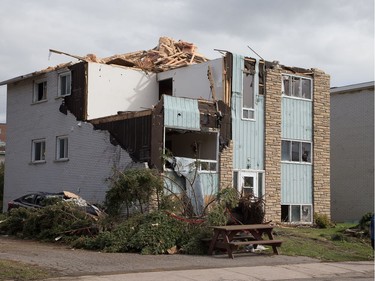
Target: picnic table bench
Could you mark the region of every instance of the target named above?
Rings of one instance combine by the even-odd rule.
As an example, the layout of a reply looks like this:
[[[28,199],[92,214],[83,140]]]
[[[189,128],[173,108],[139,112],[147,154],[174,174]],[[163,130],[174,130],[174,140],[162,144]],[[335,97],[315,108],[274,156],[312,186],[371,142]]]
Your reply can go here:
[[[276,248],[281,246],[282,242],[281,240],[275,240],[272,233],[274,226],[269,224],[251,224],[249,225],[238,225],[216,226],[213,227],[214,233],[209,247],[208,254],[213,255],[214,250],[217,249],[227,250],[228,256],[233,259],[234,258],[233,253],[239,246],[243,246],[252,245],[256,248],[257,245],[268,245],[272,246],[274,254],[278,254],[278,249]],[[268,239],[262,239],[265,234]]]

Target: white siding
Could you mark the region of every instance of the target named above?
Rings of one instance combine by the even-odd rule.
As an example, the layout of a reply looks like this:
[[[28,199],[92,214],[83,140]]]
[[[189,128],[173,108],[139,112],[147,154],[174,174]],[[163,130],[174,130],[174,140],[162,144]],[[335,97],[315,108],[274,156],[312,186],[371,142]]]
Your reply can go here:
[[[52,72],[47,75],[48,85],[47,102],[36,104],[31,104],[32,88],[32,80],[21,81],[14,85],[8,85],[7,108],[7,146],[4,199],[4,210],[6,210],[8,201],[31,191],[54,191],[70,190],[95,203],[103,200],[109,184],[106,180],[114,166],[123,167],[131,163],[131,159],[126,152],[119,147],[110,144],[108,132],[95,130],[91,124],[77,121],[72,114],[65,115],[59,112],[59,107],[63,99],[57,98],[57,73]],[[46,138],[46,163],[40,164],[31,164],[31,140],[38,138]],[[55,162],[56,136],[67,135],[69,139],[69,162]]]
[[[87,106],[88,114],[88,120],[112,115],[116,115],[118,111],[138,111],[150,108],[158,102],[158,84],[155,77],[155,74],[129,68],[95,63],[88,63],[88,102]]]
[[[157,74],[157,80],[161,81],[166,79],[173,78],[173,96],[180,97],[198,98],[212,100],[212,96],[210,87],[210,83],[207,74],[209,64],[210,65],[214,82],[217,101],[223,99],[223,75],[222,77],[223,69],[223,59],[218,59],[203,63],[192,65],[185,67],[163,72]]]

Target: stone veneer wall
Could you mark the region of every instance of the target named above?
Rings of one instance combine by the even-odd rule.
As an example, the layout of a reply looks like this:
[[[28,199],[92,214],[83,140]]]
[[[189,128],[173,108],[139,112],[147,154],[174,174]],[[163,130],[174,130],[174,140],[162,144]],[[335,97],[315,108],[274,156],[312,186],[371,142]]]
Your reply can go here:
[[[227,147],[223,149],[221,153],[220,154],[220,166],[219,170],[220,184],[220,189],[231,187],[233,186],[233,145],[232,141],[230,141]]]
[[[277,65],[272,69],[268,69],[266,75],[265,115],[265,195],[266,213],[265,220],[281,221],[281,142],[282,138],[281,125],[281,88],[282,78],[281,80],[282,69]],[[327,215],[330,219],[330,76],[317,69],[313,69],[314,77],[313,100],[313,196],[314,212]]]
[[[272,69],[267,69],[266,76],[265,110],[265,159],[264,163],[265,169],[265,220],[281,221],[281,152],[281,90],[282,89],[281,68],[277,65]]]
[[[330,219],[330,139],[330,76],[326,74],[322,71],[317,69],[313,69],[314,75],[313,111],[313,140],[314,144],[313,151],[313,201],[314,213],[323,214],[327,215]]]

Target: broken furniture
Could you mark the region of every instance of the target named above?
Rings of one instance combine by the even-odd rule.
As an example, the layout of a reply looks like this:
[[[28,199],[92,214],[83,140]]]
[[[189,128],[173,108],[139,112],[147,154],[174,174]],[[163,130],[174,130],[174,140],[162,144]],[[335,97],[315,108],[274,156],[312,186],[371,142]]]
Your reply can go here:
[[[272,246],[274,254],[278,254],[278,249],[276,248],[281,246],[282,242],[281,240],[275,240],[272,233],[274,226],[269,224],[251,224],[249,225],[238,225],[216,226],[213,227],[214,233],[213,238],[211,241],[208,253],[209,255],[213,255],[213,251],[216,249],[227,250],[228,256],[233,259],[233,251],[237,250],[239,246],[243,246],[252,245],[255,247],[258,245],[268,245]],[[263,239],[263,236],[267,236],[269,239]]]

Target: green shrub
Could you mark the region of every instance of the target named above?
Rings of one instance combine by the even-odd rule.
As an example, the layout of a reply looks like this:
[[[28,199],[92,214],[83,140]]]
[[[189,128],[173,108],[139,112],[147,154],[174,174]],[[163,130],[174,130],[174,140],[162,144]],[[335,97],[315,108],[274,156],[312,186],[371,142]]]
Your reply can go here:
[[[90,234],[94,234],[98,231],[96,223],[93,218],[80,209],[75,205],[64,202],[61,202],[57,204],[38,209],[30,208],[31,209],[22,208],[12,209],[9,213],[7,218],[4,222],[0,224],[0,231],[7,234],[19,236],[25,238],[34,238],[42,240],[53,240],[58,237],[73,235]]]
[[[98,235],[90,237],[79,237],[70,244],[76,248],[83,248],[91,250],[100,250],[106,252],[125,252],[132,251],[129,246],[129,241],[136,231],[141,220],[141,216],[137,215],[130,218],[126,221],[118,224],[111,229],[99,233]]]
[[[332,241],[348,241],[348,238],[342,233],[334,233],[336,234],[332,234],[330,238],[331,238]]]
[[[327,228],[331,226],[331,223],[327,215],[325,214],[321,214],[315,213],[314,216],[315,225],[319,228]]]
[[[217,204],[215,204],[211,209],[207,216],[207,221],[208,225],[213,226],[217,226],[226,225],[228,220],[227,212],[226,207],[225,205]]]
[[[30,215],[30,211],[24,208],[19,208],[17,209],[12,209],[9,213],[6,220],[1,224],[0,225],[0,229],[1,233],[12,235],[16,235],[20,233],[22,233],[24,223],[28,218]]]
[[[185,254],[196,255],[203,255],[207,254],[208,249],[209,241],[212,237],[212,229],[203,225],[197,226],[189,226],[186,233],[182,234],[182,239],[180,243],[180,252]]]
[[[237,207],[239,203],[239,195],[238,191],[234,188],[225,188],[220,191],[219,192],[217,198],[218,196],[218,202],[224,206],[230,209]]]
[[[364,214],[359,222],[359,225],[358,225],[361,230],[363,230],[365,235],[368,236],[370,235],[370,225],[371,219],[374,214],[373,212],[369,212],[365,214]]]
[[[157,211],[151,213],[133,216],[124,222],[119,224],[110,231],[104,231],[93,237],[79,237],[71,243],[73,247],[94,250],[99,250],[107,252],[138,252],[144,254],[162,254],[172,247],[181,245],[181,242],[187,234],[187,227],[186,223],[177,220],[171,217],[167,214],[161,211]]]
[[[154,212],[144,215],[139,225],[134,228],[136,228],[134,233],[129,240],[129,248],[134,250],[143,254],[159,254],[166,253],[168,249],[172,248],[173,246],[177,246],[186,227],[185,223],[170,217],[170,216],[161,211]]]
[[[153,169],[130,169],[122,171],[115,171],[113,176],[110,178],[111,184],[111,188],[106,192],[105,205],[107,213],[113,216],[117,216],[120,215],[124,207],[126,208],[128,217],[130,214],[130,208],[135,206],[140,209],[141,214],[145,212],[144,208],[151,206],[155,197],[156,199],[157,208],[160,206],[160,202],[164,187],[163,181],[158,171]]]

